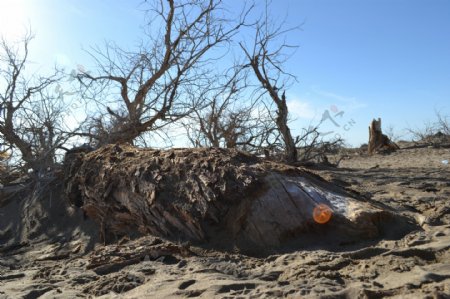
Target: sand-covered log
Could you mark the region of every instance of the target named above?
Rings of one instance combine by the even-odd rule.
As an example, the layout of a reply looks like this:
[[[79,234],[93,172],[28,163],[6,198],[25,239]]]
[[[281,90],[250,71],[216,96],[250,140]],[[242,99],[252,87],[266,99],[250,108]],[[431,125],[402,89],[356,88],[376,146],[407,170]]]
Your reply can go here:
[[[262,249],[272,250],[284,245],[301,246],[349,242],[382,236],[388,227],[402,231],[407,227],[405,219],[363,200],[355,198],[344,190],[302,169],[260,160],[256,157],[235,150],[215,149],[173,149],[165,151],[137,148],[126,145],[110,145],[89,153],[75,152],[66,156],[66,193],[73,204],[82,208],[87,215],[99,224],[106,240],[111,241],[126,235],[131,237],[149,234],[178,241],[189,241],[226,249],[236,248],[258,252]]]

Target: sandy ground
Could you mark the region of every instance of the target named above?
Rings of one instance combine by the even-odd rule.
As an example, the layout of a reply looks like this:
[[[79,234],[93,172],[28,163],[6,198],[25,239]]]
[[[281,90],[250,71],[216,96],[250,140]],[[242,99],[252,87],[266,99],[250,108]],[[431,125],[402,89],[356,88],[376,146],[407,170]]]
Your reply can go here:
[[[117,298],[450,298],[450,165],[445,165],[440,161],[450,158],[450,149],[421,148],[417,149],[406,149],[387,155],[366,156],[353,154],[335,169],[315,170],[317,174],[340,185],[358,192],[363,196],[370,197],[388,209],[392,209],[413,219],[419,224],[418,229],[397,240],[375,240],[328,250],[317,248],[258,258],[197,248],[184,244],[172,244],[150,237],[104,246],[97,244],[93,251],[88,243],[88,235],[81,229],[71,230],[68,234],[30,240],[19,240],[14,244],[0,246],[0,298],[84,298],[88,297]],[[5,208],[0,208],[0,213],[9,213]]]

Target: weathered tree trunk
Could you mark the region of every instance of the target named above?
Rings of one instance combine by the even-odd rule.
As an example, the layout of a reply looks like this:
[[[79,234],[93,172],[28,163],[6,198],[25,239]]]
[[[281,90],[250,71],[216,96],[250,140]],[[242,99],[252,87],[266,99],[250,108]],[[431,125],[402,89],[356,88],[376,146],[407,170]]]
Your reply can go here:
[[[355,241],[360,239],[378,237],[382,232],[382,227],[392,221],[402,221],[401,218],[363,201],[354,198],[343,190],[306,171],[282,164],[262,161],[255,157],[235,150],[217,149],[176,149],[165,151],[136,148],[124,145],[110,145],[89,153],[75,153],[66,158],[66,193],[71,201],[99,224],[106,241],[126,235],[130,237],[149,234],[177,241],[185,240],[218,248],[227,249],[239,248],[249,253],[260,254],[274,250],[287,243],[303,246]]]
[[[369,136],[368,153],[371,155],[378,151],[391,151],[399,149],[398,145],[391,141],[387,136],[382,133],[381,124],[381,120],[379,117],[378,120],[373,119],[369,128]]]
[[[285,92],[283,92],[281,99],[273,99],[276,103],[278,108],[277,112],[277,116],[276,123],[279,130],[283,138],[285,146],[285,161],[290,164],[297,162],[298,156],[296,145],[293,138],[289,127],[288,126],[288,109],[286,101]]]

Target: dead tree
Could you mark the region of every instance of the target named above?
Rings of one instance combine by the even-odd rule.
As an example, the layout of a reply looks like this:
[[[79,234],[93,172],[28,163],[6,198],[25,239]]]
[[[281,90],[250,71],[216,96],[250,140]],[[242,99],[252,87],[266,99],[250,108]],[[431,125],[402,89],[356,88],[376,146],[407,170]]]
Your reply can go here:
[[[192,0],[178,1],[154,1],[149,11],[147,33],[143,44],[135,51],[123,50],[113,44],[107,44],[105,49],[96,49],[91,53],[98,65],[98,76],[86,71],[80,73],[78,77],[82,85],[85,98],[89,98],[98,105],[100,112],[94,119],[83,136],[91,138],[99,144],[132,142],[144,132],[157,130],[188,115],[200,106],[198,97],[205,87],[205,80],[209,75],[208,65],[215,60],[214,55],[208,53],[216,47],[226,45],[244,24],[248,8],[234,22],[222,16],[221,0]],[[160,27],[163,22],[163,30],[153,30]],[[108,102],[111,94],[115,94],[114,98]]]
[[[263,21],[255,23],[255,36],[250,47],[243,43],[239,43],[248,60],[247,66],[251,67],[263,91],[267,93],[276,106],[275,113],[276,113],[275,122],[284,144],[285,157],[285,161],[289,163],[294,163],[298,160],[298,156],[296,147],[295,140],[288,125],[288,108],[286,102],[286,81],[290,78],[296,78],[283,70],[283,64],[287,58],[286,50],[293,47],[283,42],[280,46],[275,46],[278,38],[287,32],[281,26],[274,28],[266,16]]]
[[[242,68],[234,68],[230,70],[231,75],[225,74],[213,79],[208,91],[205,95],[205,106],[195,111],[185,124],[189,139],[194,147],[198,147],[235,148],[255,153],[262,154],[265,149],[272,148],[278,140],[278,134],[275,124],[265,108],[258,99],[250,100],[245,100],[249,97],[244,94],[247,89],[247,74]]]
[[[19,151],[19,159],[26,163],[26,168],[30,168],[37,172],[41,171],[53,165],[55,161],[56,149],[67,141],[68,135],[62,129],[62,123],[64,104],[48,90],[54,90],[56,85],[61,79],[63,75],[58,69],[48,76],[26,75],[25,71],[29,50],[29,44],[33,38],[32,34],[27,34],[20,43],[9,43],[5,40],[1,40],[0,47],[0,78],[1,82],[0,99],[0,138],[7,149],[15,154],[15,150]]]
[[[378,120],[373,119],[371,124],[369,127],[369,135],[368,152],[370,155],[378,151],[395,150],[399,148],[398,145],[391,141],[387,136],[382,133],[381,124],[381,120],[379,117]]]

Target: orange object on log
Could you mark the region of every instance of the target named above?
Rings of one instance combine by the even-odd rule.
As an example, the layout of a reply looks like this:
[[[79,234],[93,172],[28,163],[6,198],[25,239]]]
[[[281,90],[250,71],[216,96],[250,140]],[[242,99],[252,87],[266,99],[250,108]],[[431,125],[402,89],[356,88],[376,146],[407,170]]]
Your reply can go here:
[[[320,224],[324,224],[328,222],[330,220],[333,213],[330,207],[324,204],[320,204],[316,206],[313,211],[313,217],[314,221]]]

